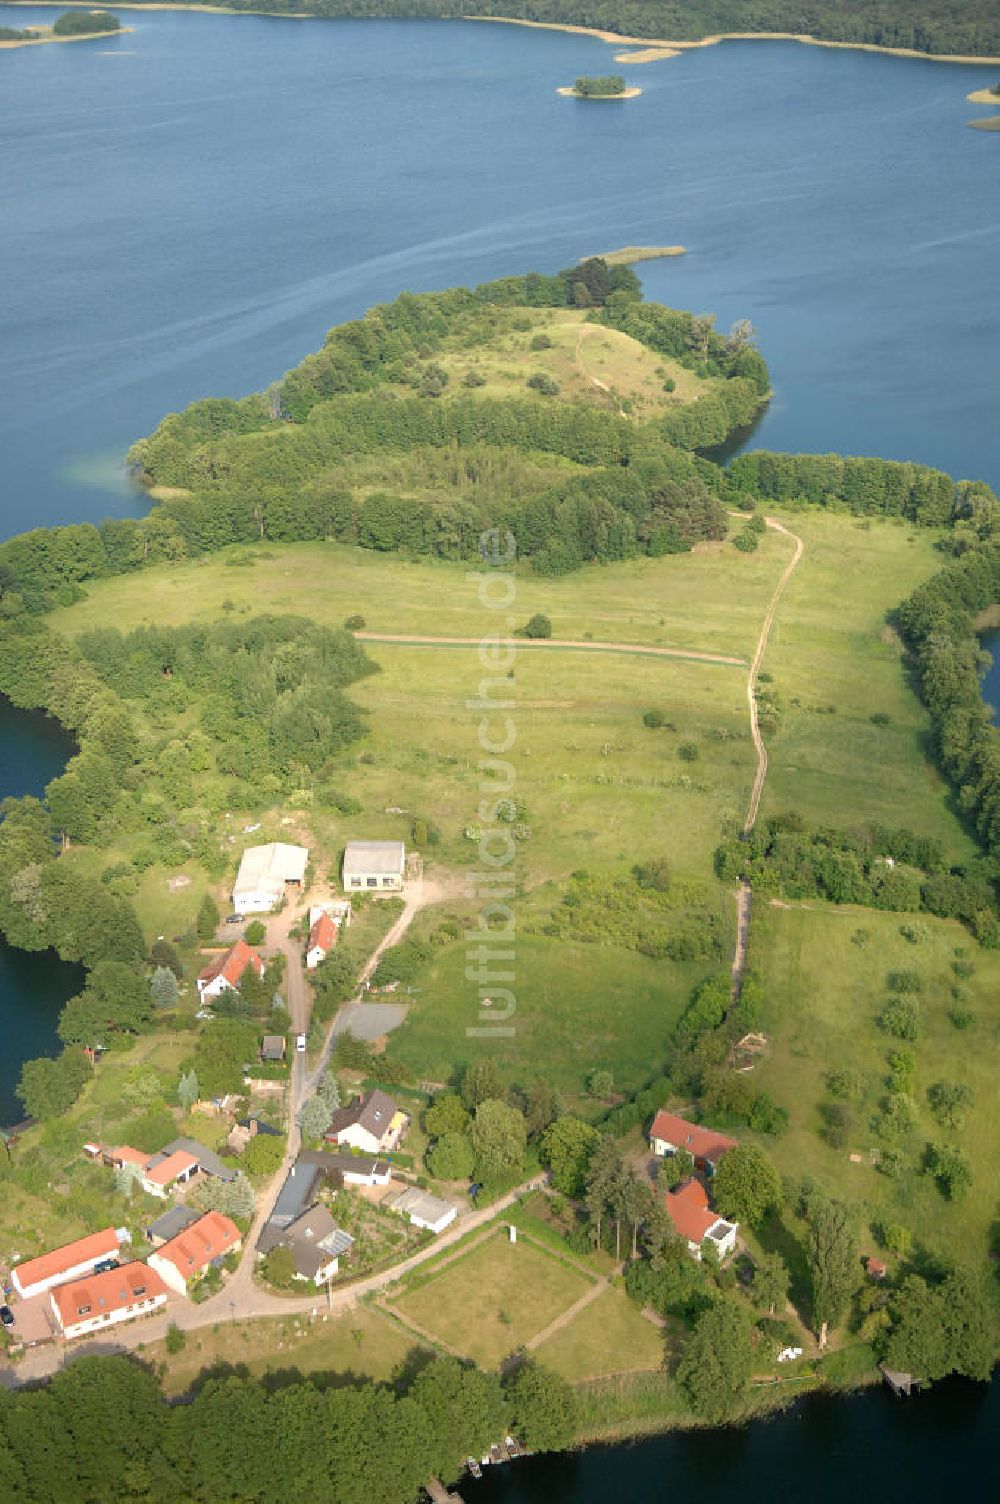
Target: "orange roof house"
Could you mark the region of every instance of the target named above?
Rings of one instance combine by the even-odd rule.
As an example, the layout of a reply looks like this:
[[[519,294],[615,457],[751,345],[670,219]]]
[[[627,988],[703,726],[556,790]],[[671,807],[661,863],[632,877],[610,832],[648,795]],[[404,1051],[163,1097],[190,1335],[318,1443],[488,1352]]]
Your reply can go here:
[[[200,999],[216,997],[226,989],[238,990],[240,980],[248,967],[252,967],[258,978],[263,978],[266,965],[256,952],[241,938],[226,952],[216,958],[197,976],[197,986]]]
[[[718,1162],[728,1150],[738,1146],[738,1141],[713,1129],[692,1123],[661,1108],[655,1116],[650,1129],[650,1143],[654,1153],[661,1156],[674,1153],[682,1149],[690,1153],[699,1167],[706,1167],[713,1173]]]
[[[307,969],[314,969],[337,943],[339,936],[338,927],[328,913],[323,912],[310,929],[306,952],[306,961]]]
[[[113,1165],[120,1165],[126,1163],[132,1164],[144,1170],[149,1163],[153,1156],[126,1145],[116,1147],[110,1151],[108,1157]]]
[[[93,1274],[58,1287],[50,1293],[51,1308],[65,1336],[69,1338],[91,1333],[107,1326],[151,1312],[166,1303],[167,1289],[159,1275],[144,1263],[135,1261],[98,1274]]]
[[[149,1264],[162,1278],[167,1285],[179,1293],[185,1293],[188,1281],[199,1274],[215,1261],[241,1245],[240,1229],[227,1217],[215,1211],[210,1211],[150,1255]]]
[[[142,1187],[152,1195],[164,1196],[168,1188],[178,1180],[185,1181],[198,1171],[199,1162],[195,1155],[184,1149],[176,1149],[171,1152],[161,1154],[152,1158],[149,1162],[142,1179]]]
[[[693,1179],[665,1195],[664,1203],[679,1236],[687,1241],[689,1250],[700,1260],[702,1245],[706,1239],[711,1239],[721,1260],[734,1250],[738,1224],[728,1222],[711,1209],[707,1192],[699,1181]]]
[[[113,1227],[108,1227],[14,1266],[11,1273],[12,1284],[21,1296],[27,1298],[88,1272],[100,1261],[117,1256],[119,1247],[117,1235]]]

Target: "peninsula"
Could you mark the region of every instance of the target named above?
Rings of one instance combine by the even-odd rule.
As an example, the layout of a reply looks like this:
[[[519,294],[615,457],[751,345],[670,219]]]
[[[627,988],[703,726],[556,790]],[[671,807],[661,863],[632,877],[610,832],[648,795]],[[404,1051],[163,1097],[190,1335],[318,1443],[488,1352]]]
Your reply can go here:
[[[655,247],[630,246],[608,253],[604,253],[599,257],[608,265],[629,265],[648,260],[680,256],[686,253],[686,247],[678,245]]]
[[[0,50],[49,43],[88,40],[111,36],[132,29],[123,27],[117,17],[105,11],[86,11],[72,10],[60,15],[51,27],[34,27],[22,29],[0,27]]]

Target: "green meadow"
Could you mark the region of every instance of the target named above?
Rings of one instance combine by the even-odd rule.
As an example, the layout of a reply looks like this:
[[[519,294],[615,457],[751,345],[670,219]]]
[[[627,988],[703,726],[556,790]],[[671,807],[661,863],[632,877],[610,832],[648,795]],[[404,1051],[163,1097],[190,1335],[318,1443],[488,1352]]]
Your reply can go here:
[[[808,1177],[847,1201],[861,1205],[864,1223],[901,1222],[932,1252],[979,1256],[997,1213],[997,1155],[1000,1150],[1000,1112],[994,1079],[1000,1028],[996,1001],[1000,985],[1000,954],[979,949],[960,925],[921,914],[916,945],[900,932],[909,916],[817,903],[802,907],[774,907],[761,900],[755,909],[752,934],[753,961],[766,983],[764,1026],[770,1045],[752,1080],[790,1110],[789,1131],[767,1147],[784,1175]],[[871,1160],[881,1143],[872,1129],[887,1099],[888,1053],[904,1047],[915,1059],[913,1098],[918,1109],[915,1129],[899,1141],[905,1167],[899,1180],[882,1174]],[[882,1031],[875,1020],[888,998],[888,972],[917,971],[922,979],[919,1039],[907,1045]],[[927,1142],[954,1144],[967,1156],[973,1173],[972,1189],[964,1198],[950,1202],[920,1167]],[[851,1118],[843,1147],[830,1147],[821,1134],[823,1104],[833,1102],[827,1079],[836,1068],[854,1073],[858,1093],[844,1103]],[[949,1130],[936,1123],[927,1099],[928,1088],[940,1081],[964,1083],[974,1097],[961,1128]],[[969,1000],[960,1006],[974,1016],[965,1028],[957,1028],[951,1018],[956,960],[970,962],[974,973],[960,983]]]

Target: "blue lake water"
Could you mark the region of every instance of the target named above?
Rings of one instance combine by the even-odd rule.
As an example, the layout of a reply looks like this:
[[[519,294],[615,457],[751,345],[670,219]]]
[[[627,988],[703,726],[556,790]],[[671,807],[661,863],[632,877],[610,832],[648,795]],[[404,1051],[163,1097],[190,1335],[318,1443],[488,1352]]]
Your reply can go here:
[[[753,441],[770,447],[910,457],[1000,486],[995,364],[1000,343],[1000,137],[965,129],[977,110],[964,95],[996,77],[994,71],[771,43],[732,43],[625,73],[645,91],[636,102],[588,104],[558,98],[555,87],[609,67],[611,51],[593,38],[471,23],[325,22],[122,11],[132,33],[110,40],[0,52],[0,532],[142,510],[124,478],[123,451],[165,413],[205,394],[241,394],[265,385],[319,343],[326,328],[406,289],[427,289],[559,265],[625,244],[686,244],[689,255],[641,268],[648,297],[731,320],[751,317],[772,372],[776,396]],[[975,1489],[992,1477],[998,1389],[950,1386],[906,1406],[876,1396],[810,1404],[768,1425],[524,1463],[464,1490],[469,1500],[682,1500],[729,1495],[746,1500],[939,1500],[956,1486]],[[21,1059],[52,1047],[54,1014],[76,980],[49,959],[0,952],[0,1121],[17,1111],[9,1094]],[[68,749],[54,728],[0,708],[0,793],[40,792]],[[0,9],[5,24],[51,23],[53,10]]]
[[[126,445],[193,397],[258,389],[318,345],[326,328],[408,288],[435,288],[533,268],[547,270],[621,244],[686,244],[687,257],[642,268],[649,297],[757,325],[777,393],[756,440],[771,447],[853,451],[919,459],[1000,484],[994,392],[1000,316],[994,285],[1000,250],[1000,138],[965,128],[979,110],[964,99],[996,71],[777,43],[731,43],[625,72],[645,90],[638,101],[588,103],[557,97],[556,86],[608,66],[612,51],[594,38],[476,23],[334,22],[122,11],[133,32],[115,39],[0,53],[0,136],[5,148],[0,223],[0,451],[4,460],[0,531],[136,509],[120,464]],[[52,21],[52,9],[6,9],[6,22]]]
[[[63,1002],[80,988],[82,973],[80,967],[61,962],[53,952],[29,953],[11,948],[0,941],[0,1064],[0,1125],[13,1123],[23,1117],[23,1110],[13,1093],[23,1060],[58,1051],[55,1026]],[[0,798],[10,793],[41,795],[46,784],[58,774],[75,749],[73,741],[56,722],[45,716],[16,711],[0,696]]]

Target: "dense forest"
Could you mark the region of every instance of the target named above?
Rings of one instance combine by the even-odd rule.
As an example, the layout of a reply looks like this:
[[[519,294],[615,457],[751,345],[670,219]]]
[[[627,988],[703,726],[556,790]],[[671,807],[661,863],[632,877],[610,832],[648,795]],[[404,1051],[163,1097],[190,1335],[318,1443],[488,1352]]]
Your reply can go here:
[[[124,1357],[80,1357],[42,1388],[0,1393],[0,1495],[6,1504],[112,1504],[141,1499],[146,1504],[307,1504],[336,1499],[338,1504],[403,1504],[416,1498],[432,1474],[453,1482],[468,1454],[479,1455],[513,1428],[534,1450],[556,1450],[571,1443],[575,1421],[575,1395],[564,1379],[528,1363],[503,1380],[447,1357],[420,1364],[420,1353],[413,1371],[396,1388],[356,1382],[341,1373],[306,1381],[293,1368],[262,1381],[233,1371],[203,1378],[189,1402],[167,1406],[149,1369]]]
[[[396,550],[454,560],[473,560],[484,528],[506,526],[517,536],[520,558],[537,574],[562,574],[587,562],[680,551],[724,535],[723,471],[700,456],[752,421],[768,397],[768,369],[742,327],[725,337],[711,319],[643,302],[632,270],[592,259],[551,276],[531,274],[436,294],[405,295],[331,331],[323,345],[267,392],[238,400],[208,398],[164,419],[153,435],[133,446],[129,459],[150,483],[185,492],[153,508],[148,517],[36,530],[0,545],[0,614],[72,603],[86,580],[248,543],[333,539],[381,551]],[[691,372],[703,394],[647,416],[545,393],[480,397],[466,381],[444,397],[443,355],[487,350],[512,329],[531,330],[530,309],[573,309]]]
[[[675,0],[502,0],[329,0],[226,0],[226,9],[338,17],[376,17],[449,18],[497,15],[546,23],[581,25],[630,35],[692,41],[724,33],[758,33],[789,32],[842,42],[911,49],[930,54],[1000,55],[1000,11],[993,0],[803,0]]]
[[[67,12],[58,17],[53,26],[53,34],[59,37],[102,35],[122,29],[118,18],[106,11],[83,11],[77,10]]]

